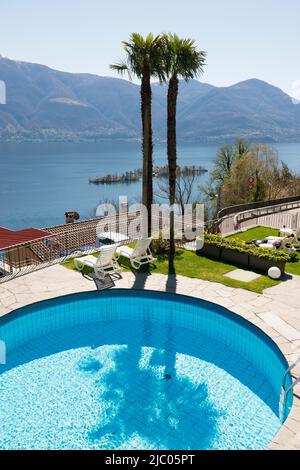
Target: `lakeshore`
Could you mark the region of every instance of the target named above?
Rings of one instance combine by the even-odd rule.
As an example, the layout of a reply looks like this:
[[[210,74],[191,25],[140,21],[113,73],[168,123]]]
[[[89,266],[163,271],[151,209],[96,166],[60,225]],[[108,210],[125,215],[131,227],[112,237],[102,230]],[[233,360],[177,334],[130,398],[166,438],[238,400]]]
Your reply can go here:
[[[28,143],[24,144],[0,144],[0,173],[4,176],[0,189],[0,199],[5,202],[0,206],[0,225],[12,229],[21,229],[27,226],[43,227],[65,223],[64,211],[75,210],[80,213],[81,219],[94,217],[96,206],[103,200],[115,201],[119,195],[127,195],[129,202],[138,202],[141,192],[141,181],[98,185],[88,184],[89,178],[93,175],[119,174],[131,171],[142,165],[140,144],[136,142],[103,142],[101,143],[59,143],[37,144]],[[178,149],[178,165],[185,166],[197,165],[205,168],[210,171],[218,149],[221,144],[202,145],[180,143]],[[288,144],[282,143],[275,146],[279,154],[279,158],[285,161],[292,169],[299,170],[300,162],[300,143]],[[157,144],[154,148],[154,166],[166,166],[166,146]],[[207,173],[198,176],[195,185],[195,189],[206,181]],[[158,178],[154,178],[154,190],[157,194],[157,186]]]

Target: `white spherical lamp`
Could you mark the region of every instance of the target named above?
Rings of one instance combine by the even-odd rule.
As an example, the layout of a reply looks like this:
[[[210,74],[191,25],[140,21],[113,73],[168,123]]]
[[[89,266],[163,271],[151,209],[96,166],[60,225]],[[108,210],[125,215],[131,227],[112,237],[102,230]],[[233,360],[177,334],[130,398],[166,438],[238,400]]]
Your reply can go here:
[[[281,276],[281,270],[277,267],[274,266],[274,267],[269,268],[268,272],[268,276],[273,279],[279,279]]]

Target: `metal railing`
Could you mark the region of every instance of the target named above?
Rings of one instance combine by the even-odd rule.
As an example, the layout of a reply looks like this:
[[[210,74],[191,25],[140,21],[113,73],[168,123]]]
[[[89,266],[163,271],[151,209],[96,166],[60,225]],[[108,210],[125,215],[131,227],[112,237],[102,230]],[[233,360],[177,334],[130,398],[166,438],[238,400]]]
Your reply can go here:
[[[96,218],[68,224],[44,228],[52,236],[32,242],[28,242],[0,250],[0,283],[4,282],[18,276],[26,274],[39,269],[66,261],[77,253],[91,253],[96,250],[97,228],[102,219]],[[258,225],[263,225],[276,228],[284,226],[295,229],[300,227],[300,216],[293,214],[281,213],[277,205],[253,210],[208,221],[204,225],[206,231],[226,236],[238,230],[245,229]],[[134,241],[138,238],[135,232],[136,228],[136,221],[140,214],[119,214],[115,217],[105,219],[106,225],[104,231],[118,233],[122,235],[126,234],[126,243],[123,238],[119,240],[119,244],[129,243]],[[168,229],[160,217],[154,224],[161,230]],[[195,229],[195,221],[192,216],[188,222]],[[184,236],[181,241],[177,241],[179,246],[185,246]],[[300,201],[293,203],[293,207],[300,205]]]
[[[233,233],[237,230],[244,230],[260,225],[279,229],[284,226],[296,230],[300,227],[300,200],[292,202],[287,202],[280,204],[268,206],[268,205],[254,209],[250,209],[230,215],[226,215],[218,219],[219,221],[220,233],[225,236]],[[293,213],[288,211],[294,211],[299,208],[299,212]]]
[[[297,384],[300,383],[300,376],[296,377],[294,380],[292,375],[290,375],[292,371],[299,363],[300,365],[300,356],[285,372],[282,380],[281,389],[281,394],[279,406],[279,415],[282,422],[284,422],[287,416],[287,403],[289,394],[292,392]],[[291,378],[290,382],[288,386],[286,384],[286,380],[289,374]]]
[[[42,239],[37,241],[27,242],[8,248],[0,250],[0,283],[14,278],[52,265],[61,263],[73,257],[77,254],[87,254],[95,252],[97,249],[96,241],[97,237],[97,228],[101,219],[97,218],[84,221],[77,223],[45,228],[48,233],[52,234],[51,237]],[[130,225],[127,220],[132,221],[133,217],[128,218],[124,215],[123,217],[111,218],[107,218],[105,229],[109,237],[109,232],[115,232],[120,233],[120,244],[124,243],[124,236],[122,240],[121,234],[127,234],[126,244],[137,238],[131,235]]]
[[[99,248],[96,242],[99,231],[99,223],[103,222],[101,232],[107,233],[107,238],[113,232],[115,241],[120,245],[131,243],[135,241],[142,236],[143,230],[141,217],[139,213],[118,215],[115,217],[105,217],[105,226],[102,218],[92,219],[79,222],[72,224],[50,227],[45,229],[51,236],[37,241],[27,242],[8,248],[0,250],[0,283],[5,282],[19,276],[27,274],[40,269],[64,262],[78,254],[89,254],[94,252]],[[162,232],[167,229],[166,219],[160,217],[155,220],[153,225]],[[195,221],[192,216],[188,222],[191,227],[195,227]],[[180,231],[180,225],[178,222],[177,226]],[[140,228],[140,236],[138,233]]]
[[[233,215],[242,212],[248,211],[252,209],[256,209],[278,205],[282,205],[297,202],[300,204],[300,195],[294,196],[283,198],[264,201],[254,202],[242,204],[231,206],[224,208],[218,213],[218,218],[222,218],[226,216]]]

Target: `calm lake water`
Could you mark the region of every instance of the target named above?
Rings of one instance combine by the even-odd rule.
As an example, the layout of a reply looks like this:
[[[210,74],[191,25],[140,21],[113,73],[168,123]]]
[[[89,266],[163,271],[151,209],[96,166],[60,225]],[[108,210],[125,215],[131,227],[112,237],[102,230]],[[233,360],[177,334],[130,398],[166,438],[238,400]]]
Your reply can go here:
[[[51,143],[35,144],[31,143],[13,144],[0,144],[0,173],[1,177],[0,194],[0,226],[16,229],[32,226],[39,227],[65,223],[64,212],[68,210],[77,210],[80,214],[82,219],[94,216],[94,210],[101,201],[109,200],[117,200],[119,195],[127,195],[129,201],[139,200],[141,192],[141,183],[105,185],[95,185],[89,184],[89,178],[109,174],[121,173],[141,167],[140,143],[100,142],[98,143]],[[219,144],[204,145],[198,144],[181,144],[178,149],[179,165],[200,165],[210,170],[218,148]],[[292,168],[300,170],[300,143],[276,144],[280,159],[284,160]],[[156,144],[154,151],[155,165],[166,165],[166,145]],[[199,180],[204,182],[207,175],[203,175]]]

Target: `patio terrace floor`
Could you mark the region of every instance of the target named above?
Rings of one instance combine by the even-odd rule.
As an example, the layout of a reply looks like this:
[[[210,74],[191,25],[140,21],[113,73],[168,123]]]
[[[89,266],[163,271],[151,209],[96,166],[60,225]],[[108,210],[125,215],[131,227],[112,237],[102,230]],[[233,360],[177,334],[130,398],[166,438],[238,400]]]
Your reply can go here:
[[[290,364],[300,355],[300,276],[294,276],[276,286],[266,289],[261,295],[239,288],[229,287],[216,283],[199,279],[193,279],[178,275],[148,274],[134,274],[130,272],[122,272],[122,278],[114,281],[108,287],[143,289],[171,292],[187,295],[217,303],[240,315],[260,328],[273,339],[287,359]],[[57,265],[14,279],[0,285],[0,317],[20,307],[39,301],[77,292],[91,291],[97,288],[94,280],[58,265]],[[268,447],[270,449],[300,449],[300,383],[295,389],[293,409],[280,431]],[[300,371],[298,367],[295,372],[299,375]]]

